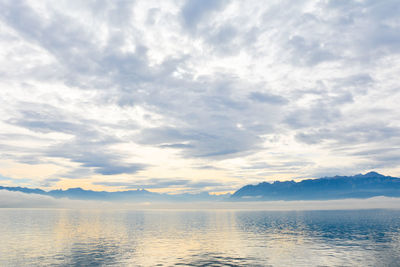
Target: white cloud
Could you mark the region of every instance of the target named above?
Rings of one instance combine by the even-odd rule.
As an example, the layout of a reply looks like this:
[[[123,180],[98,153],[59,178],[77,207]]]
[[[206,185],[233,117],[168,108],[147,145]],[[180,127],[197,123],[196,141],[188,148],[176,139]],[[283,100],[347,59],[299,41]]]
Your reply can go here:
[[[3,166],[9,177],[19,177],[9,164],[54,164],[65,172],[48,171],[47,178],[60,178],[58,185],[66,186],[70,178],[92,178],[94,183],[100,174],[134,183],[138,174],[149,179],[156,177],[186,177],[190,173],[195,173],[197,183],[214,177],[222,183],[246,184],[274,177],[280,179],[328,174],[332,171],[359,173],[373,168],[394,176],[398,175],[400,114],[397,107],[400,97],[397,77],[400,70],[399,3],[395,1],[270,1],[267,5],[258,1],[97,1],[93,2],[69,1],[47,1],[39,3],[21,0],[0,2],[0,127]],[[192,167],[202,165],[216,167],[213,172]],[[265,162],[264,169],[247,167]],[[70,177],[82,173],[85,177]],[[32,180],[39,179],[32,172]],[[374,153],[363,153],[372,148]]]

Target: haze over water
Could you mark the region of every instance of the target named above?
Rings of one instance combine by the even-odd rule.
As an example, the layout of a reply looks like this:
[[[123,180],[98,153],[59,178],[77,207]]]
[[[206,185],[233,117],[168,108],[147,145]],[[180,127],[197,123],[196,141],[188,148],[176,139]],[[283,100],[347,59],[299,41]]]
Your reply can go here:
[[[30,209],[0,209],[0,266],[176,266],[180,265],[187,266],[400,266],[400,211],[396,210],[303,211],[238,211],[232,210],[190,211],[155,210],[151,211],[115,210]]]

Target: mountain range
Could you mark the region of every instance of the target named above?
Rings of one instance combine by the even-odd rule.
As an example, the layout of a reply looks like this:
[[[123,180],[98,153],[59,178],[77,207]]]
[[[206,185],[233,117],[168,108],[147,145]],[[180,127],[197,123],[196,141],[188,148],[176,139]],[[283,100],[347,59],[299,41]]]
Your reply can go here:
[[[231,197],[232,200],[284,200],[323,200],[353,198],[368,198],[377,196],[400,197],[400,179],[394,177],[382,175],[376,172],[370,172],[363,175],[327,177],[316,179],[306,179],[298,182],[292,181],[276,181],[272,183],[264,182],[254,185],[246,185],[235,192]]]
[[[25,193],[32,194],[36,194],[50,196],[56,198],[66,198],[80,200],[94,200],[117,201],[176,201],[180,202],[189,201],[213,201],[226,199],[230,197],[231,194],[215,195],[205,192],[193,194],[188,193],[180,194],[162,194],[148,191],[144,189],[111,192],[105,191],[101,191],[85,190],[81,188],[72,188],[65,190],[58,189],[56,190],[47,191],[40,189],[34,189],[22,187],[8,187],[0,186],[0,190],[5,190]]]
[[[400,178],[382,175],[376,172],[370,172],[365,174],[360,174],[352,176],[341,176],[327,177],[315,179],[306,179],[298,182],[294,181],[276,181],[272,183],[267,182],[263,182],[256,185],[247,185],[237,190],[234,194],[214,195],[206,192],[194,194],[187,193],[183,194],[162,194],[148,191],[144,189],[112,192],[85,190],[81,188],[72,188],[65,190],[60,189],[56,190],[47,191],[40,189],[33,189],[21,187],[8,187],[0,186],[0,190],[16,191],[25,193],[45,195],[57,198],[64,198],[86,200],[129,201],[175,201],[179,202],[198,201],[249,201],[292,200],[323,200],[353,198],[368,198],[377,196],[400,197]]]

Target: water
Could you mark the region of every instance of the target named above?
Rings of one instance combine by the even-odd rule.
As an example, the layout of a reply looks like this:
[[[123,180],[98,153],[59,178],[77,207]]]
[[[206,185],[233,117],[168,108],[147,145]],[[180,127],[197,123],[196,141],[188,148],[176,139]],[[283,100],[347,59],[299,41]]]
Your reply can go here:
[[[0,209],[0,266],[400,266],[400,211],[396,210],[322,211],[295,211],[291,212],[263,211],[144,211],[122,210],[12,209]]]

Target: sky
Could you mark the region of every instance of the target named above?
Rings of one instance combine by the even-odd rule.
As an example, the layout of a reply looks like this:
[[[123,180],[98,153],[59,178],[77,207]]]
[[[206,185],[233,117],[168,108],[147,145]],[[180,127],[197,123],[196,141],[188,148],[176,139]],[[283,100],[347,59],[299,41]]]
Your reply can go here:
[[[81,187],[86,189],[111,191],[144,188],[154,192],[183,193],[209,192],[218,193],[232,192],[244,185],[265,181],[286,180],[364,173],[373,170],[387,175],[400,176],[400,84],[400,2],[396,0],[320,1],[230,1],[226,0],[126,1],[42,1],[0,0],[0,185],[38,187],[47,190],[61,188]]]

